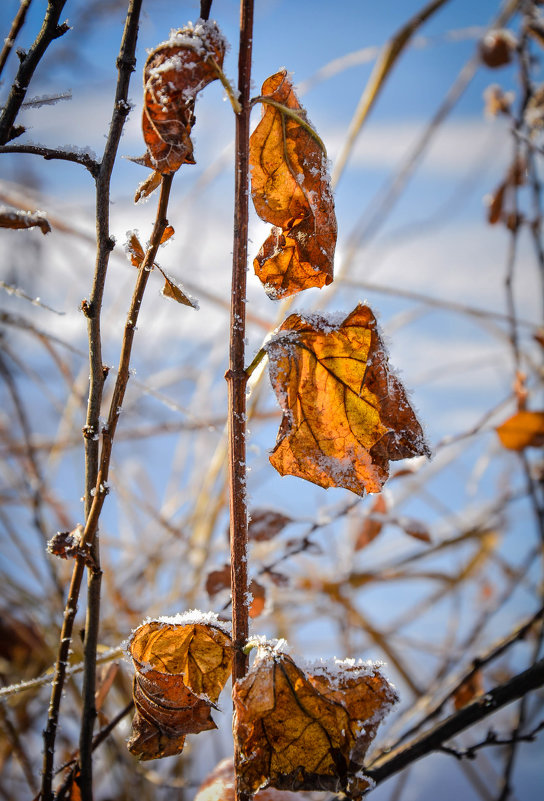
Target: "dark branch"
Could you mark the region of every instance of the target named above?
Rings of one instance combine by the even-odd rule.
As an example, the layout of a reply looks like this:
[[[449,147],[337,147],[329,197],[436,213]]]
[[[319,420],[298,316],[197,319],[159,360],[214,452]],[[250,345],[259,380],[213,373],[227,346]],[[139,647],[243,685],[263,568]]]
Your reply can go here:
[[[200,18],[204,20],[208,20],[209,18],[210,11],[213,0],[201,0],[200,9]]]
[[[100,164],[87,153],[78,153],[74,151],[66,151],[58,149],[50,148],[38,145],[23,144],[21,145],[8,145],[0,146],[0,154],[5,153],[14,153],[29,154],[41,156],[46,160],[51,160],[55,159],[67,161],[80,164],[86,168],[95,179],[100,169]]]
[[[521,742],[534,742],[538,733],[544,729],[544,721],[542,721],[532,730],[524,735],[514,732],[510,736],[501,738],[492,730],[489,731],[485,739],[466,748],[462,749],[458,749],[448,746],[443,745],[438,749],[442,752],[454,756],[457,760],[468,759],[475,759],[477,751],[485,747],[494,746],[503,746],[510,745]]]
[[[67,0],[49,0],[47,9],[41,30],[28,53],[23,55],[6,104],[0,119],[0,145],[6,144],[14,135],[14,124],[18,113],[25,99],[29,84],[40,61],[52,41],[65,33],[69,28],[66,23],[59,25],[60,15]]]
[[[20,6],[13,20],[9,35],[4,39],[4,44],[0,53],[0,74],[1,74],[18,35],[24,23],[27,11],[32,0],[21,0]]]
[[[365,772],[369,776],[378,784],[423,757],[435,751],[440,751],[446,742],[465,729],[482,720],[502,707],[524,696],[531,691],[544,685],[544,658],[524,672],[515,676],[508,682],[496,688],[439,723],[430,730],[422,734],[410,742],[376,759]]]

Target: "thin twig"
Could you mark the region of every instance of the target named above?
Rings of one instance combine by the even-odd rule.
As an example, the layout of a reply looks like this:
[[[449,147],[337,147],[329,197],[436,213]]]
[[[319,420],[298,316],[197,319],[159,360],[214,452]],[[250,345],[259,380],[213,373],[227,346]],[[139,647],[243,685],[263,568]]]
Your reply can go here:
[[[90,382],[86,421],[83,431],[85,447],[85,515],[88,520],[93,502],[93,490],[100,492],[106,480],[98,481],[99,463],[99,418],[106,372],[102,362],[101,327],[101,308],[110,254],[114,246],[109,227],[110,184],[112,171],[124,125],[131,107],[128,101],[128,93],[131,75],[135,67],[135,55],[142,0],[130,0],[117,63],[118,75],[112,118],[102,159],[96,181],[96,214],[97,248],[94,279],[89,301],[84,301],[82,307],[88,319]],[[83,709],[80,734],[80,785],[82,801],[92,801],[92,739],[96,714],[95,704],[96,654],[99,632],[101,575],[99,544],[96,526],[89,541],[90,563],[87,584],[87,611],[85,629],[85,667],[83,685]],[[163,194],[161,194],[154,234],[167,213]],[[141,289],[140,304],[147,279],[147,273]],[[172,178],[167,182],[166,203]],[[118,383],[121,376],[121,370],[116,377]],[[139,308],[139,304],[134,319],[135,324]],[[104,439],[103,460],[106,440]]]
[[[116,382],[112,398],[107,422],[102,431],[103,443],[97,477],[92,502],[81,539],[82,552],[88,551],[94,540],[100,515],[107,492],[107,485],[113,441],[129,378],[129,371],[132,346],[140,308],[147,281],[159,247],[161,238],[167,224],[166,213],[173,174],[163,176],[158,209],[154,227],[144,261],[140,267],[125,326],[125,331]],[[78,555],[72,576],[64,617],[49,709],[47,726],[44,732],[44,761],[42,781],[42,801],[52,801],[52,785],[54,748],[61,696],[66,674],[67,661],[80,589],[85,567],[85,559]]]
[[[443,744],[465,729],[484,719],[505,705],[526,695],[544,684],[544,658],[534,665],[460,710],[410,742],[374,760],[364,772],[378,784],[424,756],[441,749]]]
[[[12,85],[8,99],[0,116],[0,146],[24,131],[24,129],[17,129],[13,126],[21,106],[25,99],[30,81],[40,61],[50,44],[69,30],[68,23],[59,24],[59,19],[65,4],[67,0],[49,0],[42,27],[36,39],[27,54],[23,56],[15,79]]]
[[[95,179],[98,175],[100,164],[89,154],[84,152],[80,153],[73,151],[64,150],[57,148],[50,148],[39,145],[22,144],[20,145],[8,145],[0,146],[0,154],[5,153],[16,153],[42,156],[46,160],[63,160],[79,164],[85,167]]]
[[[4,39],[4,43],[0,55],[0,74],[1,74],[18,35],[24,23],[27,12],[31,2],[31,0],[21,0],[19,8],[13,20],[9,35]]]

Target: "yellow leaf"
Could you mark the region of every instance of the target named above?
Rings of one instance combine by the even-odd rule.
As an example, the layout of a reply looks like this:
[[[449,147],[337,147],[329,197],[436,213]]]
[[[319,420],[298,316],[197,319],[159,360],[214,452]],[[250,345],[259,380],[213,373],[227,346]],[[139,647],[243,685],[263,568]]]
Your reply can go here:
[[[507,449],[519,451],[527,447],[538,447],[544,445],[544,411],[536,411],[520,410],[500,425],[496,430],[502,445]]]
[[[380,491],[389,474],[389,461],[430,454],[420,425],[409,403],[403,385],[390,370],[386,353],[378,333],[376,320],[368,306],[360,305],[339,324],[317,315],[307,318],[294,314],[287,318],[277,333],[265,346],[270,360],[270,379],[284,413],[276,445],[270,457],[271,463],[281,475],[296,475],[324,487],[344,487],[358,494]]]

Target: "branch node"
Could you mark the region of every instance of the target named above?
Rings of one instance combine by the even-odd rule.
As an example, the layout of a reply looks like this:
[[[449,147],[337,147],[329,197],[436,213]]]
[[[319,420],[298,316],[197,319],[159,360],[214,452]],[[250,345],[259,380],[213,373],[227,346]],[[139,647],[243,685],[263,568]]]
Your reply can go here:
[[[16,54],[21,62],[23,62],[27,55],[27,51],[23,48],[20,47],[16,49]]]
[[[85,425],[82,429],[82,434],[85,439],[94,440],[97,438],[97,428],[93,425]]]
[[[136,58],[122,57],[118,57],[116,63],[116,65],[119,70],[124,68],[129,69],[132,73],[135,69],[136,63]]]
[[[93,304],[85,298],[81,302],[80,309],[88,319],[93,317]]]
[[[69,31],[71,28],[67,21],[66,21],[56,27],[52,38],[55,39],[59,38]]]
[[[15,125],[11,127],[7,140],[7,141],[11,141],[25,133],[26,129],[23,125]]]

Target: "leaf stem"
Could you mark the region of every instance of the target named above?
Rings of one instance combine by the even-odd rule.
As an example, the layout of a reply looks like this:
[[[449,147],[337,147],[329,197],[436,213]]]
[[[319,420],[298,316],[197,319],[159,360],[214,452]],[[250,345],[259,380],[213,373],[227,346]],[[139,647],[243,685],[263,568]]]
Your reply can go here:
[[[259,102],[270,105],[276,108],[284,115],[293,119],[311,135],[317,143],[323,152],[326,159],[327,157],[327,152],[323,142],[315,130],[307,121],[303,116],[296,111],[266,96],[257,96],[251,100],[252,106]]]
[[[247,378],[249,379],[253,373],[266,356],[267,358],[267,353],[265,349],[261,347],[250,364],[245,370]]]
[[[219,79],[225,89],[235,114],[240,114],[242,108],[238,99],[235,95],[233,87],[223,71],[212,56],[208,56],[207,61],[211,64]]]

